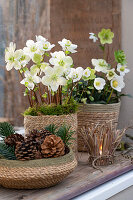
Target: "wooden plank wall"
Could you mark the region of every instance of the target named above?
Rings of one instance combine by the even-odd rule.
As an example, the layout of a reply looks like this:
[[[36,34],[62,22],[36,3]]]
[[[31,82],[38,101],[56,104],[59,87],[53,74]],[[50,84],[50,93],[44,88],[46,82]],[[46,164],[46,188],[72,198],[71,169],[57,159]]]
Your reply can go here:
[[[101,51],[97,48],[97,44],[95,44],[91,41],[90,41],[88,37],[90,32],[98,33],[102,28],[110,28],[115,32],[115,37],[113,46],[110,46],[110,58],[112,61],[112,50],[120,48],[121,22],[121,0],[83,0],[85,1],[79,0],[51,0],[50,11],[51,15],[50,16],[51,24],[50,29],[51,35],[51,39],[55,44],[59,40],[65,37],[71,40],[78,45],[78,53],[73,56],[76,66],[81,66],[85,67],[89,65],[91,58],[99,58],[102,56]]]
[[[111,28],[115,33],[114,45],[110,47],[109,52],[110,61],[112,60],[113,50],[120,47],[120,35],[121,29],[120,25],[121,19],[121,0],[53,0],[10,0],[0,0],[0,11],[2,15],[2,23],[0,25],[3,31],[4,35],[0,40],[4,41],[5,46],[11,41],[17,42],[17,47],[22,48],[25,44],[26,39],[34,39],[36,35],[41,34],[45,37],[49,38],[53,43],[57,44],[58,41],[64,38],[68,38],[78,45],[78,54],[73,55],[75,66],[81,66],[85,67],[90,65],[90,58],[99,58],[102,56],[101,51],[97,49],[97,45],[93,43],[89,39],[89,32],[93,32],[97,33],[103,28]],[[15,118],[15,125],[22,125],[23,117],[20,115],[24,110],[27,105],[27,100],[23,96],[22,92],[24,87],[20,87],[18,83],[18,78],[17,74],[13,71],[10,73],[5,71],[5,78],[6,82],[3,83],[5,90],[4,109],[5,113],[5,117],[10,118]],[[2,67],[4,68],[4,64]]]

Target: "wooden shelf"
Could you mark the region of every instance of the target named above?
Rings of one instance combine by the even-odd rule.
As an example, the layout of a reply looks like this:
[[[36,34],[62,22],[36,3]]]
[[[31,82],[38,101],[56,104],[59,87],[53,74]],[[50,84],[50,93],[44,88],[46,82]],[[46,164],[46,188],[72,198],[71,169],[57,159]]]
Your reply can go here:
[[[119,155],[117,156],[114,164],[109,166],[103,167],[100,168],[104,171],[102,172],[99,170],[94,169],[87,164],[87,154],[85,153],[79,153],[78,156],[79,163],[78,166],[73,173],[68,176],[63,182],[53,187],[47,189],[29,190],[19,190],[0,188],[0,199],[3,200],[22,200],[20,199],[27,200],[67,200],[79,195],[108,181],[133,169],[133,164],[132,164],[130,159],[127,159],[122,156]]]

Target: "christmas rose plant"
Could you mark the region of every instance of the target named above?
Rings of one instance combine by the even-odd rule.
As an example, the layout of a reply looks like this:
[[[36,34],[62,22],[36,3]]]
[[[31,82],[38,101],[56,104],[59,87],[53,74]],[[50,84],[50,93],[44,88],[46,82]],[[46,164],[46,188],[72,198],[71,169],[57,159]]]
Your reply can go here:
[[[114,33],[109,29],[102,29],[98,34],[98,36],[91,32],[89,37],[94,43],[98,43],[98,44],[100,48],[103,52],[103,58],[92,59],[91,61],[92,65],[91,68],[89,67],[86,68],[83,73],[83,78],[82,80],[78,82],[77,87],[74,89],[73,94],[74,98],[79,102],[88,103],[101,103],[106,104],[111,103],[115,103],[119,102],[121,96],[123,96],[126,94],[121,94],[122,89],[125,87],[124,78],[126,73],[130,71],[127,67],[126,57],[124,51],[120,50],[115,51],[114,54],[114,60],[113,62],[109,60],[109,45],[111,45],[114,37]]]
[[[24,112],[27,114],[37,115],[37,113],[50,114],[66,114],[70,112],[76,112],[77,105],[73,99],[72,94],[79,81],[84,77],[90,76],[90,70],[86,69],[85,70],[81,67],[73,68],[74,65],[72,57],[69,55],[72,53],[76,53],[77,45],[73,44],[70,40],[64,39],[58,42],[61,47],[62,47],[62,51],[57,51],[53,52],[53,48],[55,45],[50,43],[47,39],[40,35],[36,37],[36,41],[30,40],[26,41],[26,46],[22,49],[16,50],[16,44],[12,42],[10,43],[9,47],[6,48],[5,53],[6,69],[9,71],[13,69],[17,70],[19,72],[21,79],[22,79],[20,83],[25,86],[24,96],[28,97],[30,108]],[[54,109],[52,108],[54,104]]]

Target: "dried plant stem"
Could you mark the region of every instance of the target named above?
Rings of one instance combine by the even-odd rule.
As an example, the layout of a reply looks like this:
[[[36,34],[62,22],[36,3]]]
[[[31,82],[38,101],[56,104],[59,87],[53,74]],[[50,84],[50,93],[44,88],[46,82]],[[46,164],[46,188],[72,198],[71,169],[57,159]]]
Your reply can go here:
[[[41,87],[39,82],[38,86],[39,88],[39,92],[40,98],[42,103],[44,103],[44,98],[42,96]]]
[[[83,141],[87,151],[88,152],[90,157],[89,158],[91,163],[95,168],[95,165],[106,165],[112,163],[114,158],[114,153],[121,141],[122,137],[127,129],[128,129],[128,127],[123,129],[124,130],[116,130],[115,127],[112,126],[112,120],[111,120],[101,124],[97,123],[97,124],[92,123],[88,128],[83,127],[80,132],[83,139]]]
[[[62,86],[59,86],[59,100],[61,106],[62,104]]]
[[[38,98],[35,91],[33,91],[35,99],[37,106],[39,103]]]

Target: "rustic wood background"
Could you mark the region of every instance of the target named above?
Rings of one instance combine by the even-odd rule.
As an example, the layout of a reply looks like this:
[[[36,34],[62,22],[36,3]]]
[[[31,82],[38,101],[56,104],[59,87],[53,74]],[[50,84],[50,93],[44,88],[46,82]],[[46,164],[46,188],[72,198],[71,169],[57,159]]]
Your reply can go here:
[[[91,58],[99,58],[102,56],[102,52],[98,49],[96,44],[89,40],[89,32],[93,32],[97,33],[103,28],[110,28],[114,31],[115,35],[114,43],[109,49],[109,56],[110,62],[112,62],[114,49],[120,48],[121,40],[121,0],[76,0],[30,0],[0,0],[0,14],[1,18],[0,23],[0,41],[2,41],[2,50],[4,53],[4,47],[8,45],[11,40],[17,43],[17,48],[22,48],[25,44],[26,39],[35,39],[35,35],[41,34],[52,42],[56,44],[60,40],[67,38],[71,40],[78,45],[78,53],[73,55],[75,66],[80,66],[84,67],[91,66],[90,62]],[[4,72],[4,77],[0,75],[0,81],[2,81],[4,89],[4,116],[8,118],[14,118],[14,125],[23,125],[23,117],[20,115],[28,105],[27,103],[27,99],[23,97],[23,89],[18,83],[19,78],[15,71],[11,71],[10,73],[5,71],[4,58],[4,54],[0,54],[3,56],[0,60],[1,67]],[[2,102],[2,93],[0,93],[0,102]]]

